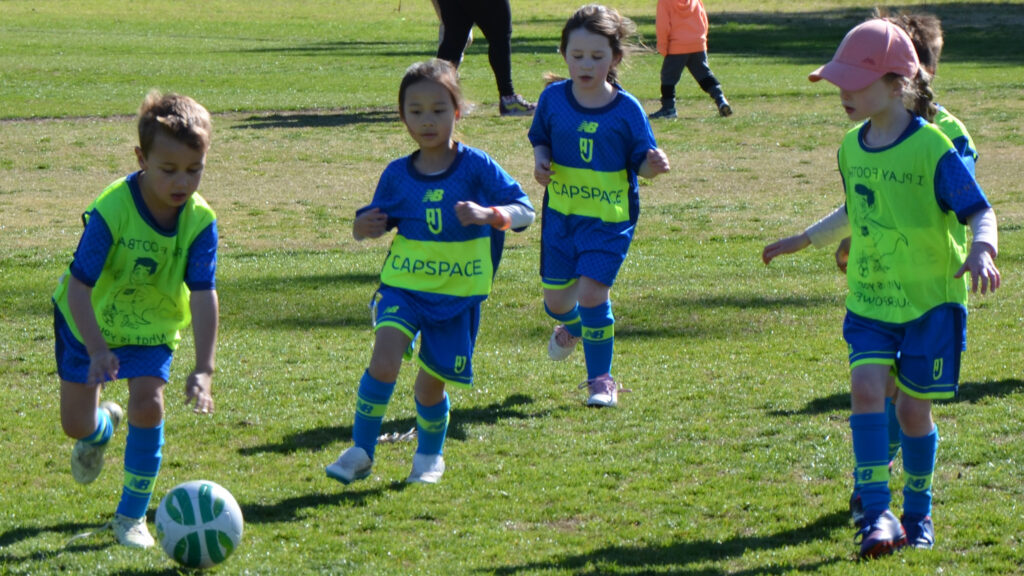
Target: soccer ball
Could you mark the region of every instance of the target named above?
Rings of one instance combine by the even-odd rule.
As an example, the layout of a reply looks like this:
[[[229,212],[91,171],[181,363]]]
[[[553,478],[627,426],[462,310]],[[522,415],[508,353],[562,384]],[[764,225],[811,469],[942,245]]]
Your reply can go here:
[[[243,531],[243,519],[241,510],[233,496],[223,487],[211,481],[198,480],[184,483],[173,488],[162,499],[155,515],[158,540],[168,556],[180,564],[190,568],[207,568],[222,563],[238,547]]]

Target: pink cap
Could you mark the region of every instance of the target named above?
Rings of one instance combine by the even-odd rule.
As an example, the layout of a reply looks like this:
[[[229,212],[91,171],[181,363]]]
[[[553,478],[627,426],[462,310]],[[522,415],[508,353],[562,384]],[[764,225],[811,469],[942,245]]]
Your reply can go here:
[[[830,62],[814,71],[807,77],[813,82],[825,79],[844,90],[857,91],[864,89],[887,73],[894,73],[910,78],[916,76],[919,66],[919,61],[911,39],[903,29],[885,19],[873,19],[860,24],[847,33]]]

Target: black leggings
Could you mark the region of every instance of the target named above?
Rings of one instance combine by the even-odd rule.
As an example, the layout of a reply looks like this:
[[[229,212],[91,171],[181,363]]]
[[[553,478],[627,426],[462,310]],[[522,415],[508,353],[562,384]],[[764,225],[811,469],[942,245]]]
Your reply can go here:
[[[468,37],[474,24],[478,25],[488,42],[488,56],[500,96],[509,96],[515,94],[511,74],[511,41],[512,29],[510,0],[437,0],[444,28],[444,35],[437,52],[437,57],[459,66]]]

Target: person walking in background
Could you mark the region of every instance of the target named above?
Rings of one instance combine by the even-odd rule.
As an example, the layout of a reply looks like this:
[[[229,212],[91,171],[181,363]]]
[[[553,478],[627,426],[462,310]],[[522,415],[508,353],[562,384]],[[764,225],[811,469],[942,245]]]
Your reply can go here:
[[[473,24],[479,27],[487,41],[489,63],[496,80],[499,96],[499,115],[504,116],[528,116],[534,113],[537,104],[528,101],[515,91],[512,78],[511,52],[512,20],[509,0],[433,0],[436,4],[443,29],[443,35],[436,54],[437,58],[449,61],[457,67],[461,64],[465,49],[469,46]]]
[[[677,114],[675,105],[677,85],[681,78],[683,69],[687,69],[701,88],[712,98],[721,116],[726,117],[733,113],[732,107],[726,99],[719,81],[709,67],[707,50],[708,20],[702,0],[658,0],[656,18],[657,50],[663,57],[661,72],[661,106],[659,110],[651,114],[649,118],[675,118]]]
[[[586,365],[589,406],[616,406],[620,386],[611,375],[614,346],[614,326],[610,290],[627,255],[639,214],[638,175],[649,179],[670,170],[668,158],[657,145],[641,103],[617,84],[617,68],[626,53],[636,25],[613,9],[593,4],[580,8],[563,26],[560,48],[571,78],[553,82],[542,92],[528,137],[534,149],[536,181],[545,187],[543,209],[540,270],[546,313],[558,322],[548,343],[549,358],[564,361],[582,339]]]
[[[967,292],[994,292],[1002,281],[995,263],[998,236],[995,212],[952,142],[931,122],[936,113],[929,73],[921,67],[911,38],[898,25],[883,19],[873,19],[854,28],[844,38],[832,60],[809,75],[811,81],[827,80],[839,87],[839,97],[849,119],[858,123],[843,139],[837,157],[845,192],[845,209],[837,210],[802,233],[768,244],[761,255],[767,265],[777,256],[805,249],[815,236],[836,241],[853,231],[847,277],[849,290],[843,334],[848,344],[851,373],[851,428],[856,478],[863,515],[858,525],[861,557],[877,557],[907,545],[927,549],[933,547],[932,490],[939,436],[932,414],[932,401],[955,398],[959,384],[961,355],[966,346]],[[888,421],[885,405],[893,372],[899,391],[897,414],[902,428],[901,443],[904,465],[903,516],[898,520],[891,511]],[[972,229],[972,240],[968,248],[966,226]]]

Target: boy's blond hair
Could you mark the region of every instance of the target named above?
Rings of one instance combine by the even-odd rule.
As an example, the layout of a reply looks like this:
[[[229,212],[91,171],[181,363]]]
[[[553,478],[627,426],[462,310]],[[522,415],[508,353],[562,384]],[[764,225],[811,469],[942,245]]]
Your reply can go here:
[[[212,126],[209,112],[201,105],[190,97],[173,93],[164,94],[154,89],[146,97],[139,110],[138,120],[139,146],[144,156],[148,156],[157,133],[160,131],[196,150],[207,150],[210,146]]]

